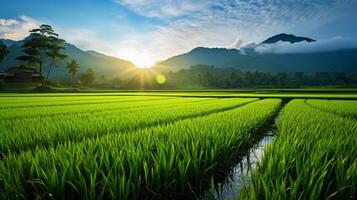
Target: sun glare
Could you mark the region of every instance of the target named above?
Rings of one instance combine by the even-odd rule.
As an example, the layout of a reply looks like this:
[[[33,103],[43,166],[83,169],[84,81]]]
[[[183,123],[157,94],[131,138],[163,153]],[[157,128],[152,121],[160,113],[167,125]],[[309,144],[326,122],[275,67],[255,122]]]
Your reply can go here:
[[[137,55],[133,55],[131,59],[128,60],[130,61],[134,64],[139,68],[151,68],[155,63],[156,62],[152,60],[152,59],[147,56]]]
[[[155,61],[150,55],[141,53],[136,50],[132,49],[127,49],[126,51],[122,52],[123,51],[119,52],[116,53],[117,57],[122,58],[131,62],[137,66],[139,68],[150,68],[155,65]]]
[[[164,75],[160,74],[156,76],[156,79],[157,83],[161,84],[165,84],[166,82],[166,77]]]
[[[132,62],[139,68],[150,68],[154,65],[153,63],[155,62],[147,62],[139,60],[137,60],[133,61],[135,60],[131,61]]]

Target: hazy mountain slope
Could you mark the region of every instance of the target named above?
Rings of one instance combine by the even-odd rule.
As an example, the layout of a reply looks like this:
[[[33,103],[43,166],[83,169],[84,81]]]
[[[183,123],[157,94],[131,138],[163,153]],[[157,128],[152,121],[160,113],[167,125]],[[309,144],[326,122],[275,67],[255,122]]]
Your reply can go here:
[[[184,68],[186,68],[193,65],[200,64],[204,64],[218,66],[225,66],[225,62],[227,62],[230,60],[237,58],[237,56],[240,56],[239,52],[240,51],[235,49],[215,48],[210,48],[198,47],[185,54],[175,56],[164,61],[159,64],[159,65],[168,66],[174,70],[178,70]]]
[[[195,65],[199,64],[212,65],[218,67],[233,67],[246,70],[268,72],[300,72],[300,71],[309,73],[327,71],[331,71],[351,73],[357,73],[357,49],[348,49],[323,52],[299,53],[289,53],[281,54],[267,53],[263,54],[254,52],[255,45],[242,50],[219,48],[204,48],[202,47],[196,48],[187,53],[178,56],[172,57],[158,64],[157,69],[169,71],[175,71]],[[279,34],[264,41],[262,45],[269,45],[274,42],[284,41],[292,43],[301,42],[312,42],[312,39],[303,37],[298,37],[291,35],[283,35]]]
[[[15,43],[17,42],[9,39],[0,39],[0,40],[5,46],[9,47]]]
[[[84,51],[71,44],[67,43],[63,46],[65,47],[64,53],[70,56],[65,60],[59,63],[59,67],[52,70],[54,71],[50,73],[53,78],[66,76],[68,75],[67,70],[65,67],[67,62],[71,59],[77,60],[80,66],[80,71],[84,71],[89,68],[93,68],[98,75],[105,75],[109,77],[118,76],[124,76],[136,69],[135,65],[128,61],[113,57],[104,55],[94,51]],[[21,46],[23,43],[22,41],[18,41],[9,46],[10,54],[7,56],[2,64],[0,64],[0,71],[4,71],[9,67],[13,67],[22,62],[15,59],[22,54]]]

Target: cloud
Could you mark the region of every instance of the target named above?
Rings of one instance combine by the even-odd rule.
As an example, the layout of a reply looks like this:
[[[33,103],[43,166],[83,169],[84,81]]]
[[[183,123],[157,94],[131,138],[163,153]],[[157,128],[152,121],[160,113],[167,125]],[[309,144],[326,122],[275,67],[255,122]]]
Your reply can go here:
[[[87,50],[91,50],[102,51],[107,48],[108,44],[106,41],[99,39],[97,33],[93,31],[86,29],[73,29],[67,30],[59,27],[58,32],[60,33],[60,37],[62,37],[69,43],[74,44],[79,47]]]
[[[273,44],[265,44],[259,45],[255,47],[255,51],[262,54],[271,53],[279,54],[294,53],[305,53],[318,52],[331,51],[345,49],[357,48],[357,42],[354,40],[346,38],[344,38],[340,36],[336,36],[336,37],[331,38],[308,43],[309,42],[301,42],[292,44],[288,42],[280,42]]]
[[[144,16],[151,17],[163,18],[170,17],[176,17],[184,15],[188,13],[197,11],[201,9],[205,9],[208,5],[207,1],[203,1],[181,0],[167,0],[163,1],[153,0],[117,0],[118,3],[127,7],[137,13]]]
[[[11,26],[19,24],[20,23],[16,20],[12,19],[0,19],[0,26]]]
[[[37,27],[41,24],[41,22],[32,18],[25,16],[20,16],[19,18],[15,19],[0,19],[0,38],[4,38],[14,40],[20,40],[24,38],[29,35],[29,30],[33,29]]]
[[[137,64],[144,65],[176,55],[184,53],[198,46],[211,47],[239,48],[253,42],[259,42],[277,33],[284,32],[290,33],[289,30],[298,30],[305,31],[304,27],[309,21],[316,20],[308,26],[311,27],[330,14],[332,10],[336,10],[339,5],[348,0],[335,0],[327,1],[315,0],[307,1],[285,0],[160,0],[112,0],[125,7],[130,11],[142,16],[134,19],[145,23],[150,29],[136,28],[136,23],[131,19],[127,22],[129,26],[125,26],[122,22],[108,20],[105,24],[107,28],[109,23],[114,23],[118,28],[107,29],[113,36],[107,37],[106,30],[96,27],[94,29],[80,26],[74,27],[62,27],[57,24],[52,24],[61,37],[73,44],[83,49],[91,49],[129,60]],[[19,40],[26,36],[29,30],[41,24],[39,21],[23,15],[17,19],[0,19],[0,37]],[[130,19],[130,14],[120,19],[124,21]],[[121,16],[127,12],[120,12]],[[311,35],[298,34],[304,36]]]
[[[240,49],[242,47],[243,41],[241,39],[237,38],[228,48],[233,49]]]
[[[240,48],[243,44],[242,38],[246,44],[260,41],[279,32],[283,32],[296,24],[323,17],[328,14],[330,10],[336,7],[337,1],[322,2],[317,0],[307,2],[303,1],[283,0],[271,0],[267,1],[259,0],[234,1],[230,0],[167,0],[163,1],[155,0],[117,0],[121,5],[125,6],[130,10],[142,16],[150,18],[155,18],[164,21],[166,25],[157,26],[154,31],[143,36],[139,34],[131,36],[128,40],[134,40],[138,42],[131,44],[131,48],[144,55],[149,56],[153,59],[163,59],[168,57],[186,52],[198,46],[211,47],[217,47]]]
[[[61,38],[63,38],[69,43],[76,45],[76,46],[86,50],[94,50],[106,53],[111,55],[115,55],[111,52],[114,52],[116,47],[112,43],[105,40],[100,39],[96,32],[91,30],[85,29],[70,29],[66,27],[57,26],[52,24],[56,32],[58,32]],[[23,39],[28,36],[31,29],[37,28],[44,23],[39,20],[26,16],[20,16],[19,18],[13,19],[0,19],[0,38],[10,39],[15,41]]]

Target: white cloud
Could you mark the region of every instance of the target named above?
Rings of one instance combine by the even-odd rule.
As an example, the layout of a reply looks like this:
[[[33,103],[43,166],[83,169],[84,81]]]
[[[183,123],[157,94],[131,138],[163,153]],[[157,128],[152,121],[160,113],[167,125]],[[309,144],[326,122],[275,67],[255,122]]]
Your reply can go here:
[[[228,48],[233,49],[240,49],[242,47],[243,41],[241,39],[237,38],[231,45],[230,44]]]
[[[96,33],[96,32],[90,30],[84,29],[74,29],[66,30],[68,29],[59,28],[58,31],[60,33],[60,37],[64,38],[68,43],[74,44],[77,46],[86,50],[91,50],[102,51],[102,50],[107,48],[107,42],[99,39]]]
[[[335,7],[336,2],[324,3],[323,4],[310,2],[286,0],[270,0],[266,1],[260,0],[237,1],[227,0],[180,0],[167,0],[163,1],[153,0],[117,0],[120,4],[125,6],[129,9],[138,14],[147,17],[153,17],[164,21],[166,25],[158,26],[156,30],[144,36],[138,34],[132,36],[127,40],[135,40],[137,44],[131,44],[130,48],[135,50],[137,54],[141,54],[156,60],[160,60],[168,57],[187,52],[197,46],[239,48],[243,45],[242,38],[246,44],[253,42],[258,42],[272,35],[288,30],[296,24],[302,23],[312,19],[320,18],[326,15],[329,11]],[[124,52],[124,46],[120,48]]]
[[[10,26],[17,25],[19,22],[17,20],[11,19],[0,19],[0,26]]]
[[[14,40],[20,40],[24,38],[29,35],[29,30],[33,29],[37,27],[41,24],[41,22],[32,18],[25,16],[21,16],[17,19],[0,19],[0,38],[4,38]]]
[[[163,1],[151,0],[116,0],[121,4],[128,7],[128,8],[141,15],[149,17],[156,17],[160,18],[171,17],[176,17],[192,12],[202,9],[205,9],[208,4],[207,1],[203,1],[181,0],[167,0]]]
[[[316,52],[331,51],[343,49],[357,48],[357,42],[351,39],[340,37],[342,36],[337,36],[332,38],[331,38],[308,43],[309,42],[301,42],[292,44],[288,42],[280,42],[273,44],[262,44],[255,47],[255,51],[262,54],[269,53],[281,54],[288,53],[305,53]]]
[[[125,6],[131,11],[148,18],[146,22],[150,23],[150,17],[160,22],[151,32],[140,33],[135,31],[135,28],[120,25],[120,29],[111,30],[121,36],[120,40],[115,38],[105,38],[105,34],[98,35],[95,29],[77,29],[62,27],[52,24],[61,37],[67,41],[85,50],[91,49],[129,60],[137,64],[144,66],[152,64],[157,60],[161,60],[179,54],[184,53],[198,46],[238,48],[252,42],[259,42],[275,34],[282,32],[287,32],[296,26],[300,27],[312,20],[323,18],[336,8],[336,4],[346,0],[336,1],[307,1],[285,0],[161,0],[114,0]],[[39,21],[22,15],[19,19],[0,19],[0,37],[18,40],[26,36],[29,30],[40,25]]]

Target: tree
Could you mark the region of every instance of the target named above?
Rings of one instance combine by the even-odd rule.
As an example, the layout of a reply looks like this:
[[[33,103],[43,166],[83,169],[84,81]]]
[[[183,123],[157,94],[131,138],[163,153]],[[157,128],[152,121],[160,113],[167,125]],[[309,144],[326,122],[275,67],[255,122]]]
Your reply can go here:
[[[305,76],[304,72],[296,72],[294,75],[294,79],[296,83],[297,86],[301,86],[303,84],[304,76]]]
[[[65,40],[58,38],[58,34],[57,34],[53,32],[53,35],[52,35],[48,37],[49,43],[49,51],[46,53],[47,55],[50,59],[51,60],[50,63],[49,69],[46,78],[46,82],[47,82],[53,65],[54,65],[56,61],[59,61],[64,59],[68,56],[66,55],[61,53],[61,50],[65,49],[62,45],[64,44]]]
[[[84,73],[80,74],[79,79],[81,82],[87,85],[91,85],[95,82],[95,78],[96,76],[95,71],[91,68],[90,68]]]
[[[351,80],[352,84],[357,84],[357,73],[353,73],[351,76]]]
[[[67,63],[66,67],[68,71],[68,73],[72,75],[73,76],[78,72],[79,66],[78,62],[74,59],[71,60],[71,61]]]
[[[101,75],[100,78],[100,83],[103,84],[107,83],[107,81],[108,81],[106,76],[105,75]]]
[[[237,78],[238,80],[236,72],[233,70],[229,72],[228,75],[228,81],[227,79],[228,83],[228,86],[230,87],[234,87],[236,86]]]
[[[0,40],[0,63],[1,63],[9,52],[6,46],[7,45],[4,45]]]
[[[280,87],[285,87],[287,82],[287,74],[284,72],[280,72],[278,73],[277,73],[276,77],[277,85]]]
[[[42,24],[38,29],[34,29],[30,30],[30,35],[25,41],[22,47],[25,55],[18,57],[19,60],[27,62],[27,64],[32,65],[38,65],[40,70],[41,77],[43,77],[43,72],[42,68],[47,58],[50,60],[49,70],[47,74],[46,79],[43,79],[42,86],[45,86],[46,81],[47,81],[52,68],[56,61],[66,58],[66,55],[60,53],[61,50],[64,49],[62,46],[65,41],[59,38],[57,33],[55,33],[53,29],[50,25]]]

